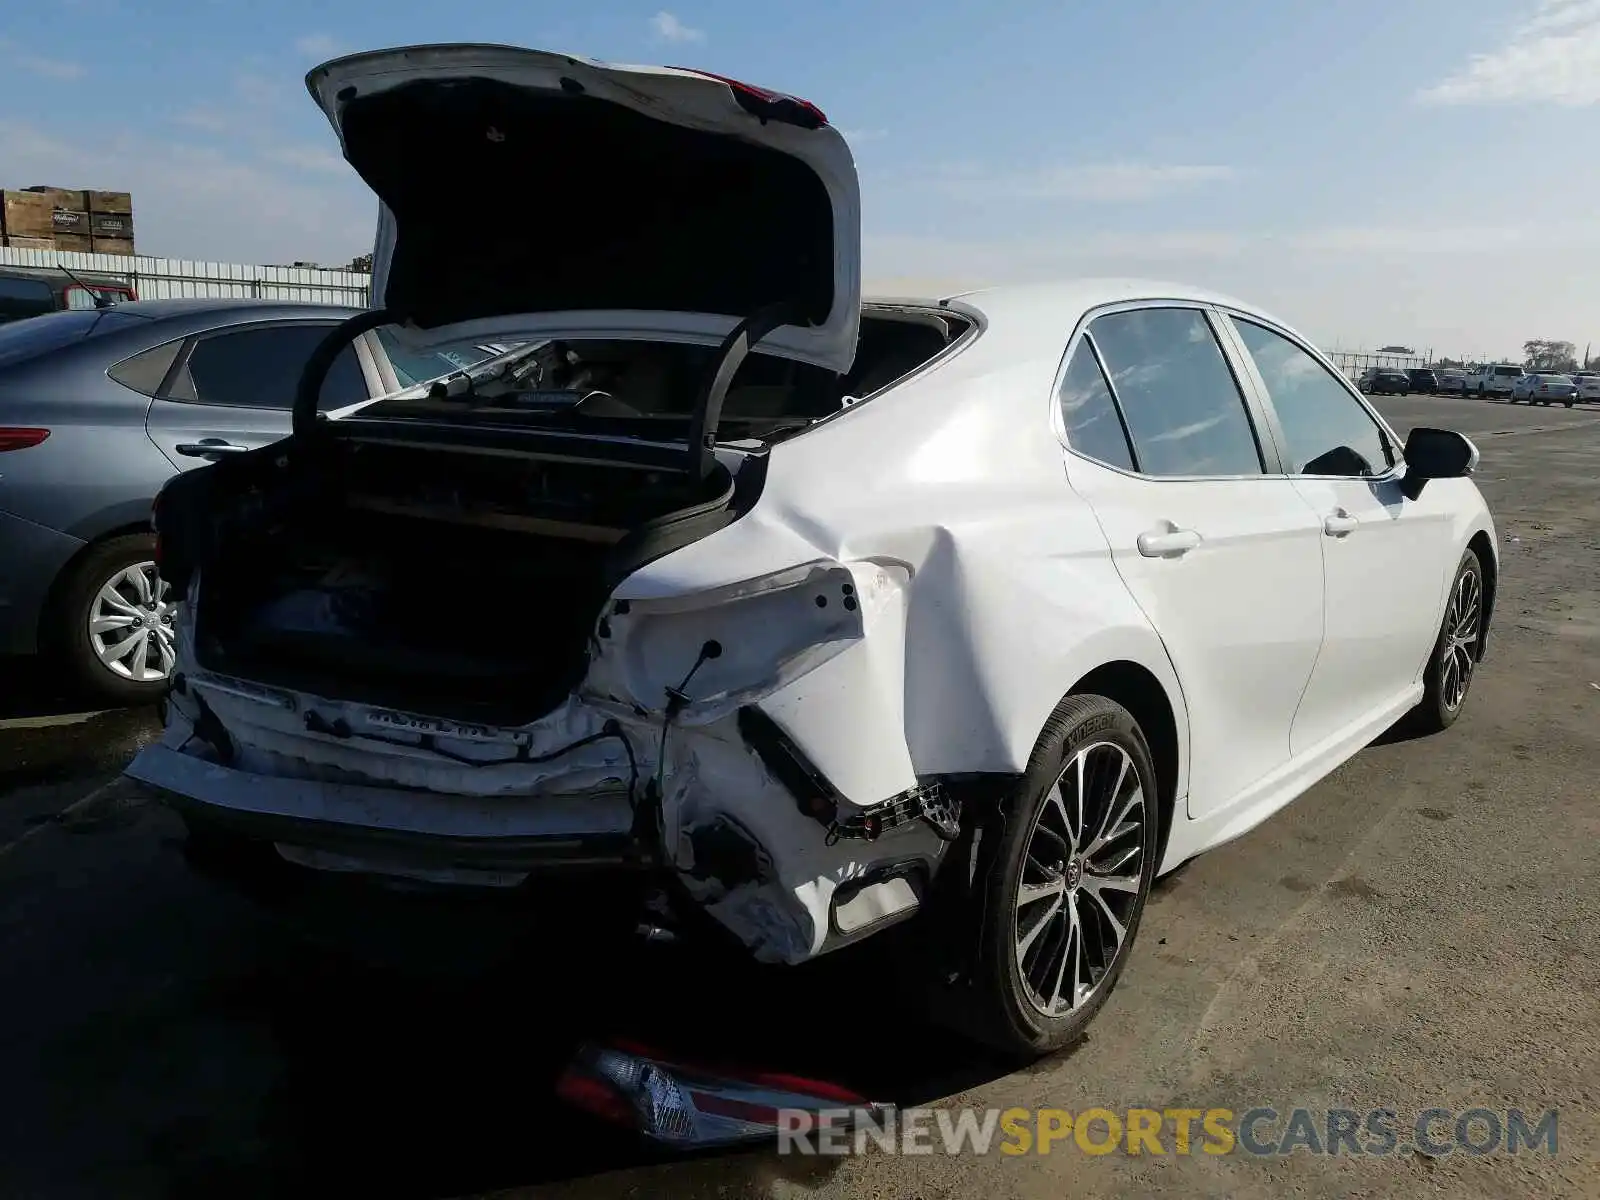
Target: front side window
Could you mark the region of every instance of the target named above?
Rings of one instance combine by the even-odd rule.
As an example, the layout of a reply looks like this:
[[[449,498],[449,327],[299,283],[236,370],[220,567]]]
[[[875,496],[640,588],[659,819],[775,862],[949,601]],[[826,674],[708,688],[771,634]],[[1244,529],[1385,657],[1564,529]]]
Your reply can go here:
[[[287,410],[292,407],[301,371],[312,351],[334,326],[321,324],[267,326],[216,335],[201,340],[190,354],[187,366],[174,386],[173,398],[206,404]],[[321,408],[333,408],[364,401],[371,398],[353,348],[346,345],[329,372],[321,392]]]
[[[1293,474],[1344,476],[1373,476],[1383,474],[1394,462],[1388,443],[1377,423],[1331,372],[1293,341],[1265,327],[1237,318],[1231,320],[1261,376],[1288,443],[1283,448],[1286,472]]]
[[[1124,429],[1109,388],[1088,341],[1082,340],[1073,352],[1059,390],[1058,399],[1069,444],[1078,453],[1106,464],[1128,470],[1135,468]]]
[[[1093,319],[1088,332],[1099,351],[1128,428],[1140,472],[1155,476],[1176,477],[1259,475],[1264,470],[1258,444],[1243,398],[1203,311],[1185,308],[1152,308],[1109,313]]]

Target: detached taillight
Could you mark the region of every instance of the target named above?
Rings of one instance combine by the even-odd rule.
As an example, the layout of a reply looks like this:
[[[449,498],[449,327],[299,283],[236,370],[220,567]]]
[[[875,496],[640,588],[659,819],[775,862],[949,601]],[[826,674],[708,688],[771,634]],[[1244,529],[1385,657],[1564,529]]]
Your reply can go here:
[[[825,1125],[847,1132],[862,1122],[881,1119],[889,1108],[829,1082],[736,1067],[690,1064],[627,1042],[582,1045],[557,1084],[557,1096],[571,1106],[613,1124],[632,1129],[655,1144],[685,1151],[730,1146],[811,1134]]]
[[[50,430],[43,428],[21,427],[0,427],[0,452],[24,449],[39,445],[50,436]]]

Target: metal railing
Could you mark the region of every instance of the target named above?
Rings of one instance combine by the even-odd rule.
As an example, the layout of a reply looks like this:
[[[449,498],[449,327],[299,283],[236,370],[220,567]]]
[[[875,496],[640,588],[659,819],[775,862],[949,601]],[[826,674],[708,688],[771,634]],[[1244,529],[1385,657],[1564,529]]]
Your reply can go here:
[[[42,269],[67,268],[74,271],[115,276],[128,282],[140,299],[197,297],[216,298],[253,298],[366,307],[370,293],[370,274],[310,267],[218,263],[139,256],[124,256],[32,249],[0,248],[0,265]]]

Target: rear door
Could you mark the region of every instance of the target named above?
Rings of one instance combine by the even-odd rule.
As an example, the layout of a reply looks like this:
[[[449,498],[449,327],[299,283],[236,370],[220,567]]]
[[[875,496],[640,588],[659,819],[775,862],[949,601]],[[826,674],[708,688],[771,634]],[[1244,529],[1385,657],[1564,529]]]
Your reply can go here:
[[[289,435],[294,394],[302,366],[315,346],[338,323],[332,320],[275,322],[226,327],[187,340],[148,413],[148,434],[176,468],[187,469],[283,439]],[[326,410],[367,400],[383,391],[364,345],[345,347],[324,382],[321,407]]]
[[[1104,310],[1089,322],[1069,355],[1060,391],[1070,483],[1096,511],[1122,578],[1162,638],[1180,682],[1190,721],[1190,817],[1204,817],[1239,802],[1289,760],[1291,720],[1316,660],[1324,629],[1320,523],[1292,482],[1276,474],[1275,452],[1224,355],[1210,311],[1200,306],[1154,305]]]
[[[1418,679],[1435,640],[1454,550],[1450,538],[1452,507],[1445,488],[1426,489],[1416,501],[1406,500],[1399,487],[1404,468],[1394,436],[1330,366],[1289,332],[1237,314],[1229,321],[1245,351],[1247,370],[1267,401],[1265,412],[1291,482],[1315,512],[1326,583],[1324,644],[1293,723],[1291,745],[1296,756],[1314,751],[1402,700]]]

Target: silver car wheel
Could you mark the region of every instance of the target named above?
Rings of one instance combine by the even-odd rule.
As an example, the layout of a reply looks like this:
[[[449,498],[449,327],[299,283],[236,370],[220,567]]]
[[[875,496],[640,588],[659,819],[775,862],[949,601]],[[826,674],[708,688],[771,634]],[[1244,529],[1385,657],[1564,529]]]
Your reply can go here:
[[[175,659],[172,604],[167,601],[167,585],[160,579],[154,562],[139,562],[122,569],[98,589],[88,611],[88,633],[90,645],[102,665],[117,676],[136,682],[160,682],[171,672]]]
[[[1478,573],[1473,569],[1462,574],[1453,593],[1446,621],[1446,646],[1441,666],[1440,695],[1445,706],[1452,712],[1460,708],[1466,697],[1475,667],[1482,611],[1482,587]]]
[[[1046,1016],[1061,1017],[1078,1009],[1094,997],[1128,943],[1127,929],[1139,903],[1148,808],[1139,775],[1128,753],[1112,742],[1097,742],[1076,751],[1045,796],[1029,836],[1015,900],[1014,938],[1017,967],[1029,1002]]]

